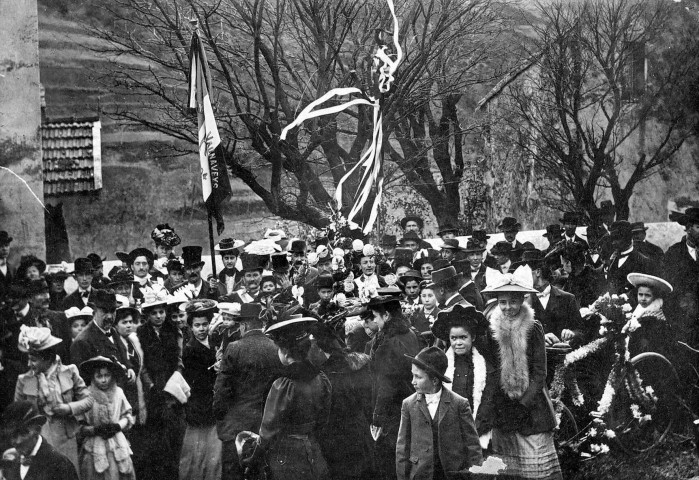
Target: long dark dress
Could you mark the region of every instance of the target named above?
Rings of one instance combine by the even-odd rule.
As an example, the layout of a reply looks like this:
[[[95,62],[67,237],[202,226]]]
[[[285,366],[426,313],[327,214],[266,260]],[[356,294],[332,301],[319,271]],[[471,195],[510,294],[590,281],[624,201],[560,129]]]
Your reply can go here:
[[[275,380],[268,395],[260,429],[260,443],[266,453],[266,458],[273,480],[303,480],[314,479],[319,480],[329,478],[327,463],[322,454],[316,435],[328,423],[331,401],[331,385],[328,377],[307,361],[293,363],[285,368],[281,377]]]
[[[144,430],[143,446],[147,446],[138,460],[141,465],[136,465],[139,480],[169,480],[178,478],[179,462],[186,426],[184,418],[184,407],[171,395],[163,390],[174,371],[182,369],[182,339],[181,332],[169,319],[163,323],[159,335],[149,323],[141,325],[136,331],[144,354],[143,362],[147,409],[148,414]]]
[[[321,431],[319,440],[325,457],[328,463],[331,476],[334,480],[341,480],[375,478],[373,460],[373,441],[370,434],[370,419],[372,415],[372,380],[369,369],[370,356],[360,353],[346,353],[335,350],[321,367],[330,380],[332,387],[332,401],[329,421],[326,427]]]

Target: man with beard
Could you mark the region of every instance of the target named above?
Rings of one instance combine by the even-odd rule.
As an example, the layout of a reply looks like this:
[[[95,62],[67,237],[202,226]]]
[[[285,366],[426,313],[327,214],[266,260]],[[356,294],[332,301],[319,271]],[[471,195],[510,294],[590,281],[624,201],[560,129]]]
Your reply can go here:
[[[14,278],[15,269],[10,266],[7,261],[10,250],[10,245],[13,239],[6,231],[0,231],[0,302],[4,297],[6,292]]]
[[[243,267],[241,272],[243,276],[243,287],[231,294],[224,297],[226,302],[240,303],[242,304],[256,302],[260,291],[260,284],[263,270],[268,258],[267,256],[263,256],[252,254],[246,254],[241,256]]]
[[[71,363],[78,365],[87,360],[99,356],[114,358],[126,368],[128,382],[135,382],[135,373],[129,360],[126,348],[119,339],[117,330],[114,328],[116,311],[118,304],[115,293],[105,290],[95,290],[88,306],[93,309],[93,319],[73,341],[70,350]]]
[[[94,270],[92,262],[86,258],[77,258],[74,263],[74,270],[73,274],[78,285],[78,289],[69,295],[66,296],[60,309],[64,311],[72,307],[80,309],[84,308],[88,303],[93,290],[92,283],[94,276]]]
[[[185,287],[194,293],[193,299],[210,299],[214,300],[218,299],[218,288],[212,288],[209,282],[204,282],[200,275],[205,262],[201,260],[202,251],[202,247],[196,246],[186,246],[182,248],[182,256],[184,263],[185,278],[189,284]]]

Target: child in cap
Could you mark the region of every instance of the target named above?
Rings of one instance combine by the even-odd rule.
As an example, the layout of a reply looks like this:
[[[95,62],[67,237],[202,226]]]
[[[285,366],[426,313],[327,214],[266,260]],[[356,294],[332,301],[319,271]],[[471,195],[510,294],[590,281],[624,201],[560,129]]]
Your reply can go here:
[[[135,480],[135,473],[131,456],[133,452],[124,434],[134,423],[131,407],[123,391],[117,384],[117,380],[125,376],[125,369],[115,361],[105,357],[98,356],[85,361],[80,366],[80,371],[89,383],[89,389],[94,401],[91,409],[85,413],[80,432],[84,439],[80,453],[80,476],[82,480],[100,480],[104,479]]]
[[[239,303],[229,302],[223,302],[218,304],[218,309],[220,313],[220,322],[211,329],[211,333],[209,338],[212,348],[215,348],[217,352],[217,362],[221,359],[223,354],[230,343],[241,338],[238,320],[240,316],[241,306]]]

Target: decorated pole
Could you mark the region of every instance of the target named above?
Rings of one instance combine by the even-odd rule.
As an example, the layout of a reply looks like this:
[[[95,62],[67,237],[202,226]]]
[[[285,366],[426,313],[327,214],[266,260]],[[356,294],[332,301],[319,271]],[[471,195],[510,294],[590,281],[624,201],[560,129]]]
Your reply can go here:
[[[382,105],[384,95],[390,91],[394,78],[394,74],[403,57],[403,52],[399,42],[398,34],[399,28],[393,0],[386,0],[393,19],[393,32],[392,36],[395,60],[386,52],[388,48],[379,37],[377,50],[374,55],[374,64],[375,72],[378,76],[376,87],[377,91],[365,92],[356,87],[334,88],[318,99],[310,103],[293,122],[283,129],[280,139],[284,141],[290,130],[301,125],[304,121],[316,117],[338,113],[356,105],[364,105],[371,106],[373,111],[373,132],[371,144],[354,167],[347,171],[338,183],[335,195],[337,210],[345,215],[349,224],[359,224],[365,234],[371,232],[379,210],[383,189],[383,118]],[[359,176],[358,188],[352,196],[353,200],[348,209],[343,208],[343,186],[349,179]],[[332,98],[355,94],[361,96],[338,105],[316,109]]]
[[[222,233],[225,227],[220,207],[231,195],[231,189],[224,157],[224,152],[221,143],[211,101],[211,78],[205,51],[198,35],[198,22],[192,21],[194,29],[191,43],[190,54],[189,99],[188,105],[191,110],[196,109],[198,122],[199,155],[200,159],[203,198],[207,209],[207,214],[212,272],[216,276],[216,270],[213,227],[213,218],[216,219],[218,236]]]

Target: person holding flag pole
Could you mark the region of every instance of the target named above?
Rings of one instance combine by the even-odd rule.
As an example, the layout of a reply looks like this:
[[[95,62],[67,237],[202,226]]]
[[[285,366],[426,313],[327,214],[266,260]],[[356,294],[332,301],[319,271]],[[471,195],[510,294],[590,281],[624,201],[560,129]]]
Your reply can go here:
[[[225,227],[222,215],[220,210],[221,206],[231,195],[231,188],[221,142],[211,102],[211,77],[204,47],[199,37],[197,20],[192,20],[193,32],[190,50],[189,96],[188,107],[197,111],[199,148],[203,198],[207,208],[211,260],[212,264],[212,276],[216,278],[216,269],[212,218],[216,218],[217,228],[217,234],[221,235]]]

